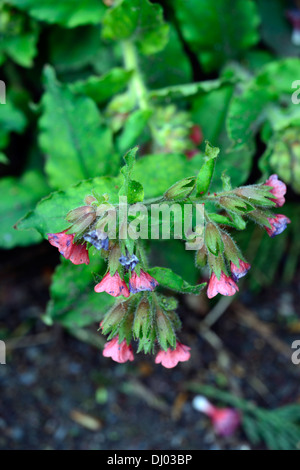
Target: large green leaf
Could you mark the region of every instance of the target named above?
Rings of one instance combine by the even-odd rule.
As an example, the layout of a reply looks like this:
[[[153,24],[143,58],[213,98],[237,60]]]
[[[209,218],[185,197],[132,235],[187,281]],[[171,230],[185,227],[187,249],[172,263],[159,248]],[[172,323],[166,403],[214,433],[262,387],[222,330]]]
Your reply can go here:
[[[46,238],[48,233],[57,233],[63,231],[70,225],[65,219],[66,214],[71,210],[83,205],[85,196],[92,194],[93,189],[98,194],[108,193],[110,196],[109,202],[113,203],[118,202],[118,195],[121,179],[104,177],[100,177],[80,182],[77,185],[69,187],[66,191],[59,191],[52,193],[43,199],[37,204],[36,208],[27,214],[18,222],[17,227],[20,230],[33,228],[39,232],[42,236]]]
[[[193,49],[198,55],[205,69],[210,70],[220,68],[226,61],[241,58],[243,53],[258,42],[259,38],[258,32],[259,18],[255,3],[251,0],[231,0],[229,5],[228,0],[174,0],[174,11],[179,23],[184,37]]]
[[[103,316],[116,300],[113,297],[105,293],[98,294],[94,292],[95,283],[93,273],[101,274],[105,270],[104,263],[97,252],[92,254],[90,249],[90,265],[85,265],[75,266],[68,260],[62,259],[62,263],[57,267],[53,277],[50,291],[51,299],[48,304],[46,314],[43,319],[47,322],[58,322],[68,328],[81,327],[94,323],[98,323]]]
[[[37,0],[7,0],[7,3],[25,11],[35,18],[50,23],[56,23],[70,28],[86,24],[95,24],[99,23],[105,11],[105,7],[102,1],[96,0],[65,0],[61,1],[45,0],[35,1]]]
[[[9,249],[18,246],[24,246],[41,241],[41,236],[35,230],[22,231],[18,231],[13,228],[14,224],[28,211],[34,207],[37,202],[47,191],[47,186],[44,177],[36,171],[27,171],[21,178],[9,177],[2,178],[0,181],[0,244],[1,248]]]
[[[88,97],[75,95],[66,87],[57,82],[53,69],[48,66],[45,70],[45,80],[46,92],[42,98],[43,114],[40,120],[40,133],[39,140],[41,148],[47,156],[45,169],[51,185],[55,188],[63,188],[80,180],[92,177],[113,174],[116,170],[119,158],[113,154],[112,139],[111,131],[103,124],[95,103]]]
[[[149,0],[123,0],[113,8],[108,10],[103,20],[103,37],[107,39],[118,40],[133,40],[143,54],[152,54],[158,52],[164,48],[168,40],[169,27],[163,20],[163,12],[160,5],[151,3]]]

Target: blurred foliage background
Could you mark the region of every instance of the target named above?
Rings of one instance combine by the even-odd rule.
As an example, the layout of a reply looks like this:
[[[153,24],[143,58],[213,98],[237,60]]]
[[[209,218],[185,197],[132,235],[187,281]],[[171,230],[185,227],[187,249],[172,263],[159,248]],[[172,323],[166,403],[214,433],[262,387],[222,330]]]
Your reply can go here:
[[[263,181],[274,172],[289,186],[284,212],[293,222],[282,235],[272,240],[254,225],[234,235],[253,267],[247,278],[248,287],[255,293],[275,282],[291,282],[299,265],[300,243],[300,113],[299,94],[300,66],[296,18],[300,13],[299,1],[267,0],[88,0],[81,2],[75,0],[0,0],[0,78],[5,84],[5,103],[0,103],[0,248],[7,250],[41,243],[46,233],[62,230],[65,226],[64,214],[82,203],[82,198],[93,188],[116,195],[123,154],[132,146],[139,145],[140,149],[134,177],[143,184],[146,198],[158,196],[176,181],[197,172],[202,162],[205,139],[221,149],[213,191],[221,187],[220,176],[226,170],[234,186]],[[51,296],[44,319],[48,324],[58,321],[68,328],[82,327],[99,320],[99,314],[111,305],[112,299],[104,293],[100,304],[93,292],[93,273],[103,270],[102,262],[92,257],[90,266],[75,266],[65,261],[56,267],[50,288]],[[193,284],[202,276],[194,265],[193,255],[177,241],[150,244],[149,249],[156,264],[169,267]]]

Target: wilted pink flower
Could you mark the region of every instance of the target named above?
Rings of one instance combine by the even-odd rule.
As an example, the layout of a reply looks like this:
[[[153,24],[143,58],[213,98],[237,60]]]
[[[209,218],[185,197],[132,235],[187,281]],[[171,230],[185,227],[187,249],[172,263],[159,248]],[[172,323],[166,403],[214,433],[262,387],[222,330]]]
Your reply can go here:
[[[278,179],[278,175],[275,174],[270,176],[268,180],[266,181],[265,185],[272,187],[273,188],[269,191],[274,195],[274,199],[270,199],[276,203],[276,207],[280,207],[284,205],[285,201],[285,197],[284,196],[286,193],[287,188],[286,187],[285,183],[281,181]]]
[[[233,280],[236,282],[241,278],[245,276],[249,270],[250,270],[251,266],[250,264],[239,259],[239,268],[233,263],[231,261],[231,271]]]
[[[124,280],[120,278],[118,271],[116,271],[112,277],[109,272],[104,276],[100,283],[97,284],[94,288],[95,292],[99,293],[102,292],[106,292],[111,295],[115,297],[122,295],[125,297],[129,297],[130,295],[128,288]]]
[[[75,235],[73,234],[67,234],[68,229],[62,232],[53,234],[48,233],[48,240],[51,245],[57,247],[59,251],[65,258],[70,260],[73,264],[77,265],[85,263],[85,264],[89,264],[89,257],[87,248],[85,243],[81,245],[74,244],[73,242]]]
[[[128,361],[132,361],[134,360],[134,356],[132,351],[132,347],[131,345],[127,346],[126,340],[123,340],[120,344],[119,341],[119,337],[117,336],[110,341],[105,344],[103,352],[103,356],[106,357],[110,357],[116,362],[120,363],[124,363]]]
[[[292,223],[290,219],[284,215],[280,214],[279,214],[274,218],[268,218],[268,220],[271,226],[271,228],[265,226],[265,228],[269,236],[272,238],[280,234],[286,229],[287,225],[287,224]]]
[[[228,275],[227,277],[224,272],[221,272],[221,276],[219,280],[214,272],[213,272],[210,278],[207,293],[208,298],[212,298],[214,297],[219,293],[225,296],[230,296],[234,295],[237,291],[239,291],[238,287],[234,281],[235,280],[231,279]]]
[[[224,437],[232,435],[241,423],[241,416],[239,411],[235,409],[229,408],[218,408],[212,405],[205,397],[201,396],[196,396],[193,401],[193,407],[198,411],[202,412],[211,418],[214,429],[217,434]]]
[[[136,293],[142,291],[153,291],[158,284],[158,282],[151,276],[147,273],[142,270],[140,270],[140,276],[138,276],[134,270],[132,273],[132,275],[129,281],[129,288],[130,292],[135,294]]]
[[[168,368],[172,368],[176,366],[180,362],[184,362],[190,360],[190,352],[189,352],[191,348],[177,341],[175,349],[173,351],[170,347],[167,351],[162,350],[156,355],[155,362],[157,364],[161,363],[164,367]]]

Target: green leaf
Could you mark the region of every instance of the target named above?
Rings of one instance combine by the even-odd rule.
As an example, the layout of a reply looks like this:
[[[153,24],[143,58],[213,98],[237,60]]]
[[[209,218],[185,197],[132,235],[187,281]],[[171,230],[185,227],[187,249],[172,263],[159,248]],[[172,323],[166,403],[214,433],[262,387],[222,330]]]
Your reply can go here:
[[[201,284],[194,286],[191,285],[180,277],[180,276],[176,274],[169,268],[156,267],[148,270],[149,274],[157,280],[160,286],[182,293],[186,293],[198,295],[206,285],[206,283]]]
[[[37,202],[47,191],[47,186],[44,177],[36,171],[27,171],[21,178],[9,177],[2,178],[0,182],[0,244],[1,248],[9,249],[18,246],[26,246],[31,244],[40,242],[42,238],[38,233],[32,230],[26,231],[18,231],[13,228],[19,218],[25,214],[28,210],[32,209]]]
[[[104,102],[118,93],[123,90],[128,83],[132,75],[132,72],[119,68],[115,68],[100,77],[96,76],[92,76],[85,80],[78,81],[70,85],[71,91],[75,93],[79,93],[87,95],[97,103],[99,104]]]
[[[130,114],[129,118],[127,119],[123,130],[117,141],[117,146],[120,152],[123,153],[134,144],[139,144],[138,139],[144,130],[151,116],[152,112],[151,110],[138,110]]]
[[[104,49],[100,36],[100,26],[87,25],[71,29],[67,29],[59,26],[53,26],[49,32],[49,52],[50,62],[58,72],[75,71],[85,66],[92,65],[95,63],[95,58],[99,52]],[[81,41],[77,41],[79,37]]]
[[[124,178],[124,182],[119,192],[119,196],[123,196],[127,197],[128,204],[133,204],[137,202],[142,202],[144,198],[144,190],[142,184],[136,181],[131,179],[131,174],[132,174],[135,162],[135,157],[138,147],[136,147],[127,152],[124,158],[126,165],[122,168],[121,172]]]
[[[198,174],[196,183],[197,189],[197,195],[203,194],[202,195],[206,194],[210,186],[214,171],[216,158],[217,158],[221,149],[211,146],[207,141],[205,152],[205,162],[201,168]]]
[[[93,190],[99,194],[109,193],[110,197],[109,202],[113,204],[118,202],[118,192],[121,179],[105,177],[101,178],[96,178],[84,181],[72,186],[65,191],[59,191],[52,193],[43,199],[37,204],[36,208],[24,216],[17,224],[17,228],[21,230],[33,228],[46,238],[48,233],[57,233],[67,229],[70,225],[65,218],[68,212],[73,209],[82,205],[85,197],[92,194]]]
[[[62,263],[57,267],[53,276],[50,291],[51,299],[47,307],[46,316],[46,320],[53,322],[58,322],[68,328],[81,327],[98,322],[114,303],[115,299],[108,294],[102,292],[100,301],[99,294],[94,292],[95,280],[94,282],[93,273],[104,272],[105,268],[103,260],[98,256],[93,256],[90,249],[90,265],[85,265],[75,266],[68,260],[62,259]]]
[[[22,111],[17,108],[11,99],[10,94],[6,100],[6,104],[0,104],[0,149],[4,148],[8,145],[9,141],[9,135],[11,132],[22,133],[26,127],[27,121],[25,116]]]
[[[145,197],[152,198],[160,196],[170,187],[178,181],[185,178],[198,173],[200,167],[203,163],[203,157],[199,154],[189,161],[184,155],[174,154],[157,154],[144,156],[136,162],[132,175],[132,177],[143,185],[145,193]]]
[[[208,71],[220,68],[226,61],[240,59],[246,50],[258,43],[259,37],[258,32],[259,18],[256,5],[252,0],[231,0],[229,9],[228,0],[173,0],[174,12],[179,22],[183,36],[195,53],[197,53],[204,68]]]
[[[213,79],[215,80],[210,80],[199,82],[190,83],[178,85],[169,86],[161,89],[157,89],[149,92],[149,97],[157,99],[158,98],[168,98],[173,99],[192,96],[198,94],[204,94],[209,93],[220,88],[226,81],[222,79]]]
[[[0,48],[0,59],[3,54],[10,58],[19,65],[25,67],[31,67],[33,63],[33,60],[37,52],[37,44],[39,33],[38,25],[28,18],[20,12],[12,11],[6,6],[0,6],[0,33],[1,37]]]
[[[184,50],[183,45],[174,26],[170,24],[170,32],[168,42],[163,50],[153,55],[147,56],[140,55],[140,68],[143,72],[143,74],[147,87],[154,88],[169,87],[173,85],[177,85],[191,82],[192,78],[192,70],[190,62]]]
[[[129,39],[134,41],[141,52],[146,55],[158,52],[164,48],[168,40],[169,27],[163,20],[163,12],[160,5],[154,4],[147,0],[124,0],[112,9],[108,10],[103,20],[103,29],[102,34],[104,38],[114,40],[125,40]]]
[[[229,107],[227,118],[227,128],[228,134],[233,143],[234,150],[246,147],[250,149],[254,147],[254,137],[263,122],[264,116],[263,114],[267,106],[270,102],[272,98],[272,93],[266,88],[262,88],[257,85],[255,79],[245,87],[242,93],[233,97]]]
[[[42,150],[48,157],[46,163],[45,170],[49,178],[50,184],[55,188],[62,188],[75,183],[82,179],[105,175],[111,175],[115,170],[117,163],[116,158],[113,153],[111,131],[102,123],[97,107],[91,99],[83,96],[76,96],[66,87],[57,82],[53,69],[48,66],[45,70],[46,92],[42,98],[43,114],[39,121],[40,129],[39,142]]]
[[[36,19],[50,23],[56,23],[68,28],[72,28],[80,25],[89,24],[95,24],[99,23],[106,9],[103,3],[98,0],[86,0],[82,1],[74,0],[66,0],[55,2],[52,0],[42,0],[38,2],[35,0],[7,0],[7,3],[27,12]]]

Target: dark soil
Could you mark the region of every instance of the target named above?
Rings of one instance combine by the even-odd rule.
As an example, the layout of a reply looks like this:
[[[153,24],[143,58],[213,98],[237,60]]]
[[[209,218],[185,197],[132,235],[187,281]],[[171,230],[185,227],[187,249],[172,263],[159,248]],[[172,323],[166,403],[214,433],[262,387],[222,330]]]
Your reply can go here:
[[[138,355],[133,363],[122,365],[103,357],[100,349],[78,340],[59,326],[48,327],[39,319],[45,310],[52,271],[58,260],[44,243],[38,246],[1,253],[0,322],[0,335],[7,343],[7,365],[0,365],[1,400],[0,405],[0,449],[41,449],[174,450],[264,448],[263,444],[254,446],[248,442],[241,427],[232,438],[220,438],[215,435],[208,419],[193,409],[191,403],[195,394],[188,389],[188,383],[211,384],[231,391],[266,408],[273,408],[300,400],[299,383],[300,366],[293,365],[288,353],[293,340],[300,338],[300,328],[296,320],[300,302],[300,276],[294,280],[293,285],[273,287],[254,296],[243,286],[243,294],[233,302],[212,328],[213,338],[221,343],[214,344],[210,336],[200,331],[200,320],[205,314],[205,299],[181,299],[181,316],[183,324],[180,340],[192,348],[191,360],[170,371],[154,363],[154,358]],[[98,324],[88,329],[92,336],[97,332]],[[263,327],[274,328],[270,335]],[[293,329],[289,328],[292,319]]]

